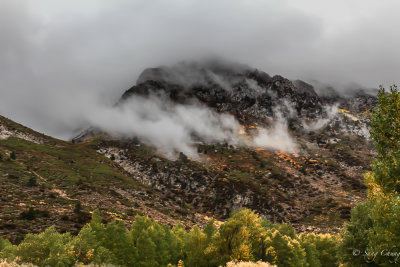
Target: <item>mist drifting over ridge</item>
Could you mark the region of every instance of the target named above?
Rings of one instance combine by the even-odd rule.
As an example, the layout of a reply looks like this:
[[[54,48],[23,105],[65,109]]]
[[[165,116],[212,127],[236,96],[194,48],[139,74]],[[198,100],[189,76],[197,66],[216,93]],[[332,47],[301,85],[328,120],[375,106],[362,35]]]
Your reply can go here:
[[[224,143],[235,146],[258,147],[267,148],[289,152],[296,152],[297,144],[289,133],[287,119],[283,116],[279,107],[275,106],[268,128],[261,127],[249,132],[240,123],[237,118],[228,112],[222,112],[208,106],[213,104],[213,100],[205,101],[200,101],[195,96],[198,87],[203,89],[205,94],[211,96],[224,92],[226,98],[234,99],[244,97],[248,99],[271,93],[260,87],[255,79],[263,78],[267,81],[271,78],[269,75],[247,66],[218,59],[184,62],[171,66],[145,69],[139,77],[135,86],[125,92],[116,105],[99,107],[88,114],[83,115],[88,125],[106,133],[113,137],[128,138],[138,138],[143,142],[156,148],[160,152],[173,159],[181,152],[193,158],[199,158],[196,147],[195,142],[216,143]],[[248,75],[256,75],[254,79],[249,78]]]
[[[131,98],[116,107],[104,107],[87,116],[88,125],[93,126],[115,137],[130,138],[136,137],[146,144],[154,147],[160,152],[170,158],[175,158],[181,152],[195,159],[199,157],[196,149],[195,142],[202,141],[208,143],[224,143],[237,146],[260,147],[293,152],[297,150],[297,145],[288,132],[286,121],[281,116],[270,129],[260,128],[255,134],[245,134],[243,128],[232,115],[225,113],[218,113],[194,100],[191,104],[180,104],[174,103],[163,94],[154,94],[147,97],[137,96]]]
[[[117,101],[124,90],[133,84],[143,69],[163,64],[169,65],[184,59],[197,59],[214,54],[237,62],[242,62],[272,74],[279,74],[291,79],[320,80],[339,88],[346,88],[346,84],[357,82],[363,86],[375,88],[380,84],[392,84],[398,81],[400,56],[397,48],[399,41],[395,34],[399,18],[393,14],[400,4],[396,1],[337,1],[330,3],[309,0],[305,1],[210,1],[169,1],[165,3],[157,1],[56,1],[41,0],[33,2],[5,0],[0,2],[0,94],[0,113],[47,134],[65,139],[69,139],[86,124],[83,114],[90,114],[98,106],[111,105]]]

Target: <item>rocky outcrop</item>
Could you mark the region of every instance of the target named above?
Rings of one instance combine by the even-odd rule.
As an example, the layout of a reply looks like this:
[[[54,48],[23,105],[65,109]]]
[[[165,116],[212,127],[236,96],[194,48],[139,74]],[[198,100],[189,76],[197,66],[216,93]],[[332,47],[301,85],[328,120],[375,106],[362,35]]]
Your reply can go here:
[[[97,151],[113,160],[136,180],[157,190],[167,199],[182,207],[189,206],[197,212],[222,219],[226,218],[230,212],[238,208],[247,207],[255,210],[267,218],[276,221],[290,221],[299,229],[316,229],[312,226],[314,218],[338,218],[335,225],[339,226],[349,216],[340,212],[348,212],[349,208],[361,200],[365,189],[363,185],[363,172],[369,168],[369,161],[373,153],[368,134],[369,119],[366,115],[376,103],[376,97],[362,90],[348,95],[341,94],[331,87],[325,91],[315,90],[313,86],[301,80],[291,81],[279,75],[271,76],[259,70],[242,65],[213,62],[209,63],[182,63],[175,66],[146,69],[139,77],[136,84],[124,93],[117,105],[129,104],[129,99],[136,96],[162,95],[170,101],[178,103],[202,103],[217,112],[231,114],[248,129],[254,129],[261,125],[268,127],[270,122],[278,118],[286,121],[290,132],[300,147],[298,154],[288,154],[256,148],[227,147],[222,144],[209,144],[199,141],[199,153],[204,160],[200,162],[193,162],[182,154],[177,161],[167,160],[160,155],[144,156],[139,148],[144,147],[139,140],[112,138],[104,138],[97,147]],[[79,136],[80,141],[93,134],[95,128]],[[323,226],[332,229],[332,224]]]
[[[304,83],[296,82],[301,85],[298,89],[290,80],[278,75],[271,78],[267,73],[241,65],[224,66],[209,64],[204,65],[183,63],[173,67],[165,67],[146,69],[137,80],[137,84],[123,94],[121,101],[125,101],[134,95],[148,95],[152,93],[163,92],[172,100],[181,103],[190,101],[194,98],[219,112],[228,112],[234,115],[244,123],[250,118],[261,120],[274,115],[274,108],[283,106],[283,102],[289,103],[300,117],[316,118],[317,114],[322,114],[322,102],[311,86],[305,89]],[[281,112],[289,114],[288,110],[282,109]]]
[[[22,139],[38,144],[42,144],[43,142],[44,141],[40,138],[36,136],[23,132],[19,131],[15,129],[12,129],[6,126],[1,124],[1,120],[0,123],[0,140],[9,138],[10,137],[14,137]]]

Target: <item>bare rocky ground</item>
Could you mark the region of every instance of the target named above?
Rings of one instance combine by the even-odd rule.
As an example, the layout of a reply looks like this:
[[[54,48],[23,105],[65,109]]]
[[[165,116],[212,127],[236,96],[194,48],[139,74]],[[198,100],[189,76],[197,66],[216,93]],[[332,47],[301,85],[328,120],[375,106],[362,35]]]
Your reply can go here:
[[[140,182],[160,191],[168,198],[179,202],[181,206],[189,206],[197,212],[221,220],[226,219],[231,211],[245,207],[253,209],[272,221],[291,222],[299,231],[332,232],[338,231],[344,221],[350,218],[350,209],[359,202],[365,199],[365,188],[363,184],[363,173],[369,169],[370,160],[374,153],[370,144],[365,144],[365,139],[359,136],[347,135],[333,144],[328,142],[332,137],[321,138],[322,133],[313,133],[307,138],[311,139],[318,135],[320,144],[316,146],[310,145],[309,141],[299,139],[304,145],[304,149],[299,153],[285,153],[261,149],[236,148],[223,145],[200,145],[199,150],[207,159],[203,162],[194,162],[184,158],[174,161],[169,161],[156,153],[143,157],[137,150],[140,146],[119,140],[103,140],[98,146],[98,152],[110,158]]]

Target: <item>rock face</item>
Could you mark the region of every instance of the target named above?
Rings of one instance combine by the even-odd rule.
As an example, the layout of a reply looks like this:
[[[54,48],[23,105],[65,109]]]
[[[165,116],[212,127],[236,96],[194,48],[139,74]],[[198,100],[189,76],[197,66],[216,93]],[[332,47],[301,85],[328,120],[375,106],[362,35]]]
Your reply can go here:
[[[303,121],[325,119],[332,119],[331,114],[327,114],[327,107],[334,105],[350,111],[355,115],[370,110],[376,103],[376,98],[373,93],[368,93],[362,89],[350,92],[345,95],[339,93],[332,87],[328,86],[317,93],[312,85],[300,80],[291,81],[279,75],[271,76],[262,71],[243,65],[214,61],[203,63],[181,63],[175,66],[145,69],[138,79],[136,84],[124,93],[121,98],[120,103],[126,101],[135,95],[140,95],[144,96],[156,93],[162,93],[175,102],[184,103],[196,100],[220,112],[226,112],[235,116],[242,124],[247,125],[255,123],[266,124],[266,118],[275,118],[277,111],[287,119],[292,130],[304,129]],[[346,122],[344,123],[352,128],[359,126]],[[359,120],[367,123],[366,118],[360,116]],[[355,132],[360,131],[360,128],[352,131]]]
[[[179,103],[183,103],[194,98],[219,112],[228,112],[235,115],[241,122],[246,124],[249,119],[261,120],[274,115],[274,108],[290,105],[299,117],[313,118],[322,113],[322,101],[310,85],[306,88],[306,83],[298,81],[302,86],[296,87],[290,80],[278,75],[271,77],[267,73],[241,65],[227,65],[227,63],[209,62],[205,64],[183,63],[173,67],[165,67],[146,69],[137,80],[137,84],[125,92],[122,97],[122,101],[126,100],[135,94],[144,95],[160,92],[166,93],[169,98]],[[289,113],[286,107],[282,112]]]
[[[376,103],[376,97],[361,90],[346,96],[339,93],[331,87],[317,93],[313,86],[301,80],[291,81],[278,75],[272,77],[266,73],[247,66],[213,61],[204,63],[182,63],[175,66],[146,69],[139,77],[136,84],[124,93],[117,105],[127,103],[131,97],[160,94],[177,103],[200,103],[220,113],[230,113],[242,124],[249,128],[260,125],[267,127],[271,121],[280,116],[288,122],[289,131],[300,147],[299,153],[291,154],[256,148],[231,147],[225,144],[211,144],[201,143],[196,147],[205,162],[193,162],[182,154],[176,161],[166,159],[156,153],[145,154],[138,148],[145,147],[139,140],[107,138],[97,145],[98,152],[110,158],[117,156],[115,162],[137,180],[161,192],[166,198],[182,207],[189,206],[196,212],[224,220],[233,210],[247,206],[273,221],[290,221],[300,230],[308,229],[326,231],[331,231],[342,225],[343,221],[349,218],[348,210],[364,197],[363,172],[369,169],[370,159],[374,153],[368,138],[368,113]],[[95,133],[92,129],[75,140],[80,141]]]

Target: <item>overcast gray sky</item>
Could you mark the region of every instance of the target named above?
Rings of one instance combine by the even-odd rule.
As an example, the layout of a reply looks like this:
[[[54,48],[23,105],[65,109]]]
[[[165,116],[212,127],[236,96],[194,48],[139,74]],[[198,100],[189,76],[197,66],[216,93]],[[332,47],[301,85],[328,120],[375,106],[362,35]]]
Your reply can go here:
[[[400,15],[400,0],[339,0],[331,1],[309,0],[107,0],[0,0],[0,113],[10,118],[53,136],[67,138],[85,122],[83,115],[96,104],[111,104],[128,88],[135,83],[137,77],[144,68],[212,55],[247,64],[263,70],[272,75],[280,74],[291,79],[316,79],[328,83],[345,84],[354,82],[369,87],[398,83],[400,70]]]

